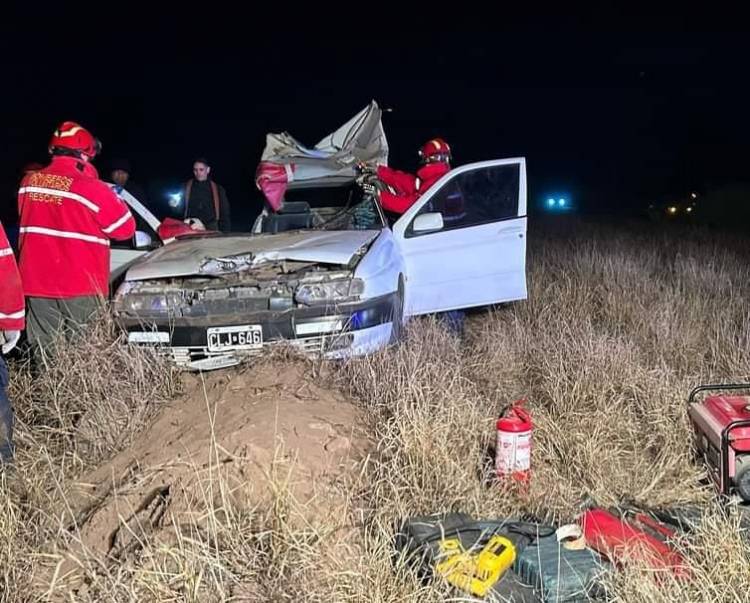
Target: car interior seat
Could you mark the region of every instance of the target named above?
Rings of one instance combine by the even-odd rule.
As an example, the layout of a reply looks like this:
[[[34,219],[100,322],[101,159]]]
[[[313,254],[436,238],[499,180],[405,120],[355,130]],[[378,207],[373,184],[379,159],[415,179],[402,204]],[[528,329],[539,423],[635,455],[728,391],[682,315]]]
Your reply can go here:
[[[276,233],[290,230],[310,228],[312,224],[313,217],[311,212],[309,203],[302,201],[295,202],[285,202],[281,207],[277,213],[273,213],[266,216],[263,222],[262,229],[262,233]]]

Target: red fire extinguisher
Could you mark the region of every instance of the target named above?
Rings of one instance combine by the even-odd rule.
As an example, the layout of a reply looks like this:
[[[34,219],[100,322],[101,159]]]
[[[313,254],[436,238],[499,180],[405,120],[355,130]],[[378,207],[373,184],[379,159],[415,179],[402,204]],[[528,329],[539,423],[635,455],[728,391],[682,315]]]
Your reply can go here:
[[[504,415],[497,420],[497,443],[495,461],[496,473],[499,478],[505,478],[509,476],[519,481],[526,482],[530,479],[532,439],[533,426],[530,414],[522,407],[526,400],[522,399],[515,402]]]

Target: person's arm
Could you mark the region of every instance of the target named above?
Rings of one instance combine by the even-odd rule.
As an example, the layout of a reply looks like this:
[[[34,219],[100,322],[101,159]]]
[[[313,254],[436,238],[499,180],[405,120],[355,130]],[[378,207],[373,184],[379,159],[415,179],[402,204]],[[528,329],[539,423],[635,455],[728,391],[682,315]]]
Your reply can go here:
[[[192,180],[188,180],[183,186],[182,189],[183,211],[183,219],[188,219],[189,209],[190,193],[192,189]]]
[[[380,204],[384,210],[398,214],[402,214],[408,210],[414,203],[417,199],[418,195],[416,191],[410,194],[395,194],[384,190],[379,193]]]
[[[218,222],[218,227],[221,232],[227,232],[231,231],[231,209],[225,189],[220,186],[219,188],[220,210],[220,218]]]
[[[377,171],[377,178],[387,185],[395,189],[400,194],[404,194],[411,195],[416,189],[416,178],[414,175],[385,166],[378,166]]]
[[[117,240],[126,240],[134,236],[136,228],[134,219],[127,205],[104,183],[98,182],[88,192],[93,203],[98,207],[98,211],[94,212],[94,216],[104,235],[110,239]]]
[[[13,252],[1,224],[0,225],[0,281],[2,285],[0,289],[0,336],[3,354],[11,351],[20,337],[20,332],[25,326],[25,301],[20,276]]]

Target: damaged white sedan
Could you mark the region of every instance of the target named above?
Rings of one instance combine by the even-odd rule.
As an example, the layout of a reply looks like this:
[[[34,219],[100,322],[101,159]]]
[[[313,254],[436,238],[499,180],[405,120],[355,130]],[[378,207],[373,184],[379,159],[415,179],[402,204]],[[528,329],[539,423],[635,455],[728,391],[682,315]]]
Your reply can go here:
[[[352,162],[334,178],[301,178],[299,172],[284,187],[283,204],[277,212],[264,211],[247,235],[211,233],[180,239],[146,255],[131,266],[113,301],[116,317],[128,333],[130,344],[159,344],[180,365],[199,370],[229,366],[267,346],[285,342],[332,359],[362,354],[382,347],[397,338],[403,321],[410,316],[526,299],[526,175],[524,158],[514,158],[470,164],[454,169],[433,186],[406,213],[390,222],[374,197],[365,194],[356,183]]]

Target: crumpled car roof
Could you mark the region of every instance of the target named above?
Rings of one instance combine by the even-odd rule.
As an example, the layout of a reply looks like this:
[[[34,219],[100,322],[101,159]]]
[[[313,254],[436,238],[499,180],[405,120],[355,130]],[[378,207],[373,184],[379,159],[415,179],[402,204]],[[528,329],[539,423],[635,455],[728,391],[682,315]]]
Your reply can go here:
[[[360,162],[376,165],[387,164],[388,156],[388,145],[381,119],[382,111],[373,99],[370,104],[333,132],[321,140],[312,148],[306,147],[287,132],[267,134],[265,147],[256,174],[256,184],[263,192],[272,208],[276,210],[281,204],[284,192],[288,189],[343,185],[351,182],[356,178],[355,165]]]

